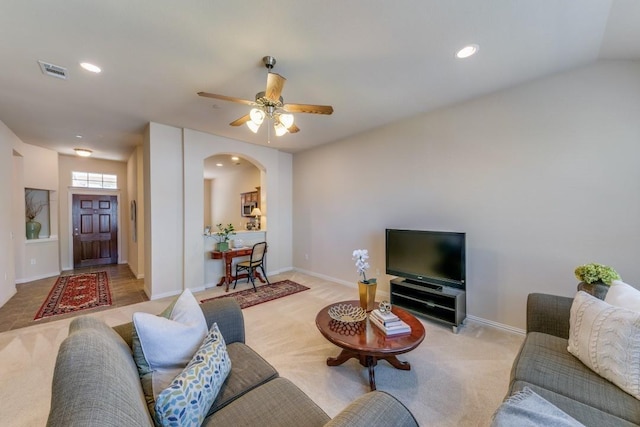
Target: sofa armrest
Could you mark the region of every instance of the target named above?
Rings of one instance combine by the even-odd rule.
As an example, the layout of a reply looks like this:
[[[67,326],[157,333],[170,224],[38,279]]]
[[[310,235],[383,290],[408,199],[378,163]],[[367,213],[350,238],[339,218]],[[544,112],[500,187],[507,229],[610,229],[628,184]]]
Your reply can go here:
[[[241,308],[237,301],[233,298],[223,298],[205,302],[200,305],[206,319],[209,329],[215,321],[218,325],[218,327],[224,338],[227,344],[235,342],[245,343],[245,335],[244,320]]]
[[[568,339],[569,335],[569,327],[570,309],[574,298],[545,294],[533,293],[528,295],[527,306],[527,333],[532,332],[539,332],[548,334],[563,338]]]
[[[244,321],[242,312],[238,303],[234,298],[221,298],[223,299],[208,301],[200,305],[207,323],[209,329],[215,321],[227,344],[238,342],[245,343],[245,338]],[[125,324],[114,326],[113,329],[123,338],[131,349],[132,343],[133,323],[129,322]]]
[[[378,391],[373,391],[362,396],[353,402],[342,411],[334,418],[325,425],[325,427],[367,427],[374,426],[397,427],[418,427],[418,424],[411,412],[399,401],[394,397],[384,392]]]

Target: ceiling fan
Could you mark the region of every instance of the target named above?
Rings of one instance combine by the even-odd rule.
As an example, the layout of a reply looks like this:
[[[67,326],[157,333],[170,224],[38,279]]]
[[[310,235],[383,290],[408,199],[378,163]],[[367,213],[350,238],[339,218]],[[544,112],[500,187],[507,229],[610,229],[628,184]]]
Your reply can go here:
[[[294,117],[292,113],[333,114],[332,106],[304,104],[285,104],[281,95],[286,79],[280,75],[271,71],[277,60],[271,56],[265,56],[262,61],[267,69],[267,81],[266,90],[255,95],[255,101],[204,92],[198,92],[199,96],[240,103],[254,107],[249,113],[230,123],[231,126],[240,126],[245,123],[252,132],[256,133],[265,119],[270,120],[277,136],[281,136],[287,133],[295,133],[300,130],[294,123]]]

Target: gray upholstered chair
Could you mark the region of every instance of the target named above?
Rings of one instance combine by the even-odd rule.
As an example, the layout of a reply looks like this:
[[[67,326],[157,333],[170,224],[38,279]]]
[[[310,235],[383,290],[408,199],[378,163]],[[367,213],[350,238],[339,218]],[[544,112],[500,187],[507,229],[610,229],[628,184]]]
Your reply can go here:
[[[234,288],[235,289],[237,284],[238,278],[240,272],[246,271],[248,275],[248,281],[250,280],[253,286],[255,292],[258,292],[255,283],[255,274],[258,268],[260,268],[264,277],[268,284],[270,284],[265,271],[264,265],[267,248],[267,242],[260,242],[253,246],[252,252],[249,260],[247,261],[240,262],[236,264]]]

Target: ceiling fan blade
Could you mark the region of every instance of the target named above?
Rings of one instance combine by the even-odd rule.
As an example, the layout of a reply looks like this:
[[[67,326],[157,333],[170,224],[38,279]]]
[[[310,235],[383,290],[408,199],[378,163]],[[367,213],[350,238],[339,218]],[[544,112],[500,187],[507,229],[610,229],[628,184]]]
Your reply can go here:
[[[324,114],[329,115],[333,113],[333,107],[331,106],[316,105],[302,104],[286,104],[281,108],[284,110],[291,113],[301,113]]]
[[[280,98],[286,79],[280,75],[275,73],[268,73],[267,85],[265,93],[265,97],[271,101],[278,102]]]
[[[250,116],[251,115],[247,114],[230,123],[231,126],[240,126],[251,120]]]
[[[204,92],[198,92],[199,96],[217,99],[233,102],[239,103],[252,106],[257,104],[253,101],[251,101],[238,98]]]
[[[300,129],[294,124],[292,124],[288,129],[289,133],[296,133],[300,131]]]

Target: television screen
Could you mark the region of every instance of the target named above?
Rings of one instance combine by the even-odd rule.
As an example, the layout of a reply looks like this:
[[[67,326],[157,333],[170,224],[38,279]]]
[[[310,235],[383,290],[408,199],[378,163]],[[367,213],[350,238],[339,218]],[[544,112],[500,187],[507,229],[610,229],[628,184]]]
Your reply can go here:
[[[386,229],[386,274],[402,277],[416,282],[441,286],[442,285],[464,289],[466,277],[465,260],[465,233],[452,232],[409,230]]]

